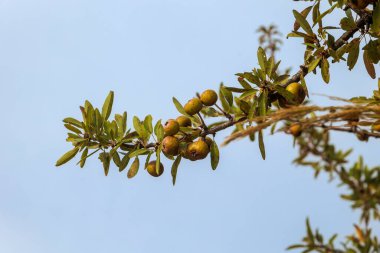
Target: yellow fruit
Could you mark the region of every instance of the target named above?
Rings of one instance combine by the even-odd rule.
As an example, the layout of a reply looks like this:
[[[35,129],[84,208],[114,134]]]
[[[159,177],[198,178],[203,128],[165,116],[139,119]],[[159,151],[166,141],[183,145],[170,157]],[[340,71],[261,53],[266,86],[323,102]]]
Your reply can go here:
[[[164,126],[164,131],[166,136],[171,136],[177,134],[179,131],[179,127],[180,129],[179,123],[175,120],[171,119],[167,121]]]
[[[380,124],[374,124],[376,125],[372,125],[372,130],[378,132],[380,132]]]
[[[167,155],[174,156],[178,155],[179,143],[180,143],[178,139],[174,137],[170,136],[168,136],[164,138],[162,142],[162,151]]]
[[[147,170],[150,175],[154,177],[158,177],[162,175],[164,171],[164,167],[162,163],[160,163],[159,170],[157,174],[156,167],[156,161],[152,161],[148,163]]]
[[[285,89],[294,95],[294,101],[292,104],[289,100],[288,102],[284,97],[281,97],[278,99],[280,107],[286,108],[287,107],[293,105],[298,105],[302,104],[306,96],[306,94],[301,84],[297,83],[290,83]]]
[[[294,137],[298,137],[300,136],[302,132],[302,128],[300,124],[294,124],[289,127],[289,131]]]
[[[202,107],[203,107],[202,104],[201,100],[198,98],[194,98],[190,100],[185,104],[184,109],[187,114],[191,115],[191,116],[196,114],[201,111]]]
[[[206,106],[211,106],[215,104],[217,102],[218,98],[218,97],[217,93],[213,90],[206,90],[200,95],[200,99],[202,103]]]
[[[198,140],[194,142],[189,144],[187,147],[186,154],[189,158],[189,159],[193,161],[198,160],[205,159],[210,151],[210,149],[207,143],[201,139],[198,139]]]
[[[179,124],[180,127],[190,127],[192,124],[191,120],[188,117],[184,116],[179,116],[176,120]]]

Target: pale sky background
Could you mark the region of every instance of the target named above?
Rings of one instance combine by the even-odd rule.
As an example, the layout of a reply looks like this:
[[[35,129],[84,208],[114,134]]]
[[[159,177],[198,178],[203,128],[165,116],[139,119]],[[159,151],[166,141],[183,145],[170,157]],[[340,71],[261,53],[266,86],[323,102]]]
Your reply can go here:
[[[196,0],[190,1],[168,0],[111,0],[107,1],[81,0],[0,0],[0,103],[2,118],[0,128],[0,251],[6,253],[27,253],[132,252],[179,252],[183,253],[204,252],[284,252],[288,245],[299,242],[305,233],[304,219],[309,216],[313,225],[329,236],[335,233],[347,234],[352,232],[352,224],[357,221],[358,213],[351,211],[348,204],[338,198],[342,191],[324,177],[314,181],[311,169],[291,165],[296,153],[292,146],[292,138],[283,135],[266,136],[267,161],[261,160],[257,144],[242,140],[222,149],[220,167],[212,172],[208,160],[194,163],[186,162],[180,166],[176,187],[171,186],[170,162],[166,161],[167,168],[162,178],[154,179],[143,170],[132,180],[127,180],[126,173],[119,174],[113,166],[108,177],[104,177],[101,165],[95,157],[82,170],[72,162],[60,168],[54,166],[56,159],[71,147],[65,142],[66,132],[61,121],[65,116],[80,116],[78,106],[88,99],[100,107],[109,90],[115,90],[115,112],[128,111],[130,120],[133,114],[141,117],[151,112],[156,120],[176,117],[177,113],[171,101],[172,95],[184,102],[196,92],[208,88],[216,88],[221,80],[230,85],[237,85],[235,73],[249,70],[256,66],[257,35],[255,31],[260,24],[276,23],[284,34],[292,29],[292,8],[302,9],[305,4],[281,0],[270,1],[242,0]],[[369,96],[376,83],[366,75],[361,60],[357,68],[349,73],[344,63],[332,67],[332,80],[330,85],[324,85],[318,76],[307,77],[310,91],[346,97],[361,95]],[[336,135],[334,140],[343,148],[356,147],[353,159],[362,153],[370,165],[378,164],[377,140],[366,144],[358,143],[354,137],[347,135]],[[289,39],[278,56],[283,60],[283,67],[301,65],[302,59],[301,40]],[[313,97],[313,102],[326,103],[325,99]],[[228,131],[217,136],[219,141]]]

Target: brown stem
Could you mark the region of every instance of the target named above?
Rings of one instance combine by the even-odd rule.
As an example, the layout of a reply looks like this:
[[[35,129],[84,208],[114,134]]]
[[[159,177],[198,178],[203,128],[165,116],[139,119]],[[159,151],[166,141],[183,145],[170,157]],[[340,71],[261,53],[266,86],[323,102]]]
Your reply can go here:
[[[345,44],[346,44],[349,39],[353,37],[356,32],[357,32],[372,20],[372,16],[370,13],[364,12],[366,13],[362,13],[362,16],[354,23],[356,23],[356,27],[350,30],[345,32],[338,40],[336,40],[333,46],[333,50],[337,50]],[[294,82],[298,82],[301,80],[301,76],[305,77],[308,73],[308,69],[306,65],[301,65],[299,71],[294,75],[285,83],[285,87]],[[330,57],[330,55],[326,55],[326,59]]]

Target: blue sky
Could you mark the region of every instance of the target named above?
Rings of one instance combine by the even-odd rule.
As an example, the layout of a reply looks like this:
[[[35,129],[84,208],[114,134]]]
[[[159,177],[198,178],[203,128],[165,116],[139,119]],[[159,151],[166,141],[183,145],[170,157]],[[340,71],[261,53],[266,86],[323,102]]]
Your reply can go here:
[[[207,88],[216,88],[221,81],[237,86],[234,74],[256,66],[257,35],[255,31],[260,24],[276,23],[284,34],[291,30],[293,21],[290,13],[293,8],[301,9],[304,4],[297,4],[291,1],[258,1],[238,0],[230,1],[202,0],[184,1],[174,0],[106,1],[64,0],[0,0],[0,105],[2,109],[0,176],[0,251],[9,253],[28,252],[74,253],[79,252],[183,252],[281,252],[290,244],[300,240],[305,230],[304,222],[307,215],[327,236],[336,233],[349,234],[359,215],[349,209],[348,204],[339,200],[340,189],[323,177],[315,182],[310,169],[292,166],[291,162],[296,153],[289,136],[267,136],[266,141],[268,161],[262,161],[256,144],[243,140],[221,149],[221,164],[217,171],[211,171],[208,160],[195,163],[185,162],[180,167],[176,186],[172,188],[169,170],[158,180],[141,171],[134,180],[128,180],[125,173],[119,174],[114,167],[107,178],[103,176],[101,164],[94,158],[83,170],[76,167],[74,161],[61,168],[54,167],[55,160],[69,148],[61,120],[68,116],[80,116],[78,107],[87,98],[100,107],[109,90],[115,90],[114,112],[128,111],[129,115],[143,116],[150,113],[157,119],[174,118],[177,114],[170,97],[175,96],[182,101]],[[311,92],[343,96],[369,95],[376,84],[365,73],[362,64],[350,73],[343,64],[332,66],[332,80],[330,85],[323,84],[319,77],[311,76],[307,79]],[[356,147],[353,158],[363,153],[370,165],[377,165],[375,140],[368,144],[358,143],[353,136],[333,135],[341,148]],[[278,57],[283,60],[283,66],[299,66],[302,62],[301,41],[288,39]],[[325,105],[327,100],[316,96],[311,100]],[[216,137],[221,141],[228,131]]]

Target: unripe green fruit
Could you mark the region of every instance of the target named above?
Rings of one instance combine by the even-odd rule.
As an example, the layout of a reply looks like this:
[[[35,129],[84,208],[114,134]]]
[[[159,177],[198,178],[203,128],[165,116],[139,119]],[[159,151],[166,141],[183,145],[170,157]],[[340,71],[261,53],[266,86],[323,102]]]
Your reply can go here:
[[[200,160],[206,158],[210,151],[210,149],[207,143],[201,139],[198,139],[198,140],[192,143],[191,143],[187,146],[187,150],[186,153],[190,160],[194,161],[196,160]]]
[[[206,106],[211,106],[215,104],[217,102],[218,98],[218,97],[217,93],[213,90],[206,90],[200,95],[200,99],[202,103]]]
[[[180,127],[177,121],[172,119],[171,119],[167,121],[164,126],[164,131],[166,136],[171,136],[177,134],[179,131]]]
[[[299,137],[302,133],[302,128],[300,124],[294,124],[289,127],[289,132],[295,137]]]
[[[306,96],[306,94],[301,84],[297,83],[290,83],[285,89],[294,95],[294,103],[291,103],[288,101],[283,97],[281,97],[278,99],[280,107],[285,108],[291,105],[298,105],[302,104]]]
[[[178,139],[172,136],[168,136],[164,138],[162,142],[162,151],[167,155],[174,156],[178,155],[179,143],[180,143]]]
[[[156,167],[156,161],[152,161],[148,163],[147,168],[146,168],[149,174],[154,177],[158,177],[162,175],[164,171],[164,167],[162,163],[160,163],[159,170],[157,174]]]
[[[203,106],[201,100],[198,98],[194,98],[190,100],[185,104],[184,109],[187,114],[191,115],[191,116],[196,114],[200,112],[201,111]]]
[[[184,116],[179,116],[176,120],[179,124],[180,127],[190,127],[192,124],[191,120],[188,117]]]

